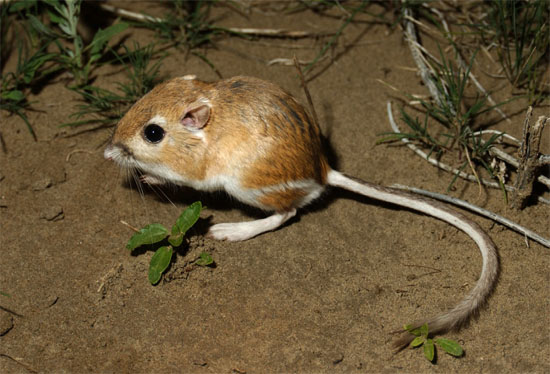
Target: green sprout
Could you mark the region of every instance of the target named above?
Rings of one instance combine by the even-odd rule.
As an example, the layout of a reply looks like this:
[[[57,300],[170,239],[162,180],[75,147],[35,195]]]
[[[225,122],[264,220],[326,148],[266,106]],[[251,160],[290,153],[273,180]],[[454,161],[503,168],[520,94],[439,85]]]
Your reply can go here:
[[[24,34],[30,42],[31,48],[24,41],[25,38],[16,33],[17,49],[17,64],[15,70],[6,73],[2,73],[0,77],[1,82],[0,89],[0,109],[19,116],[25,123],[30,133],[36,142],[37,138],[35,132],[25,113],[25,111],[30,109],[30,103],[27,99],[30,88],[39,81],[58,69],[50,63],[54,61],[56,54],[46,52],[51,41],[42,37],[35,38],[30,28],[24,28]],[[1,22],[0,26],[1,30],[0,43],[3,47],[1,58],[5,61],[12,49],[9,42],[5,40],[8,29],[13,25],[11,13],[23,11],[33,3],[13,3],[8,6],[1,7]]]
[[[81,0],[67,0],[64,2],[57,0],[47,0],[46,2],[50,7],[47,12],[49,17],[50,23],[56,25],[60,31],[55,31],[49,28],[36,17],[33,15],[29,15],[29,20],[34,29],[41,34],[50,37],[59,50],[58,61],[57,62],[67,70],[71,72],[76,82],[76,86],[83,86],[89,83],[90,79],[90,75],[97,62],[103,57],[105,48],[109,40],[116,35],[128,28],[129,24],[121,22],[112,25],[104,29],[99,29],[95,34],[92,40],[88,45],[84,45],[84,41],[77,31],[77,25],[79,20]],[[73,44],[70,46],[66,46],[58,40],[63,38]]]
[[[404,329],[417,337],[408,345],[412,348],[416,348],[423,346],[424,355],[426,359],[433,363],[436,357],[436,346],[438,346],[450,355],[457,357],[461,357],[464,353],[460,344],[453,340],[442,338],[432,339],[429,335],[428,325],[426,324],[414,329],[411,325],[405,325]]]
[[[161,242],[168,241],[168,245],[162,245],[157,248],[151,259],[148,274],[149,282],[153,285],[157,284],[160,280],[162,275],[170,265],[174,252],[174,248],[180,247],[183,243],[186,232],[197,222],[202,208],[201,202],[197,201],[190,205],[178,218],[170,231],[166,227],[159,223],[153,223],[145,226],[133,235],[126,246],[127,249],[131,251],[144,245],[160,245]],[[200,266],[208,266],[213,264],[213,258],[208,254],[203,252],[200,256],[194,263]]]

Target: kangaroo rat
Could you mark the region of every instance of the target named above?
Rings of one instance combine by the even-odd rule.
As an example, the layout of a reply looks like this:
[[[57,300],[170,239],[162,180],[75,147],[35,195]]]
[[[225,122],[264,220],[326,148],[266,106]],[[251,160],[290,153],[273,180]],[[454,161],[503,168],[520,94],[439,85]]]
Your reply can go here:
[[[236,241],[245,240],[277,228],[296,214],[297,209],[305,206],[321,195],[327,186],[336,186],[369,197],[416,210],[448,222],[468,234],[478,244],[483,260],[481,275],[475,286],[465,298],[452,309],[434,318],[418,321],[414,327],[427,323],[432,334],[444,332],[461,326],[485,302],[495,283],[498,271],[498,259],[494,243],[479,226],[462,214],[451,209],[439,202],[401,191],[372,184],[350,177],[330,168],[322,148],[320,130],[303,107],[290,95],[274,84],[255,78],[240,76],[211,83],[201,82],[190,75],[170,80],[157,86],[137,102],[118,123],[111,142],[105,150],[104,155],[126,169],[140,169],[147,184],[168,183],[188,186],[201,191],[223,190],[240,201],[274,214],[266,218],[246,222],[214,224],[208,234],[216,239]],[[395,344],[402,347],[412,340],[413,335],[405,333]]]

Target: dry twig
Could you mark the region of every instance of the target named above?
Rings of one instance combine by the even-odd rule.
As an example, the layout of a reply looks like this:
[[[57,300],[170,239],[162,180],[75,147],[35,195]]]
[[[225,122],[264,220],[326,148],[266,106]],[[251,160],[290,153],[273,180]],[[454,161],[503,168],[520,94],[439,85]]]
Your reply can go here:
[[[405,35],[411,51],[412,56],[415,62],[419,69],[420,75],[424,83],[428,88],[432,96],[437,103],[441,106],[441,99],[437,88],[435,84],[431,78],[431,72],[430,72],[427,64],[426,64],[422,55],[418,48],[419,44],[416,35],[416,31],[413,22],[409,20],[412,18],[409,8],[404,10],[405,16]]]
[[[230,27],[226,30],[235,33],[258,36],[288,38],[304,38],[331,35],[331,32],[321,33],[314,33],[306,31],[295,31],[280,29],[270,29],[244,28]],[[155,17],[130,11],[125,9],[102,3],[99,5],[101,9],[114,14],[123,18],[129,19],[134,21],[159,23],[165,21],[161,18]]]
[[[521,209],[532,192],[537,170],[544,164],[539,151],[542,132],[546,124],[550,119],[549,117],[539,116],[535,124],[531,125],[529,120],[532,114],[532,107],[529,107],[524,123],[524,130],[522,143],[518,152],[519,160],[518,173],[515,185],[515,190],[511,198],[511,207],[517,209]]]
[[[29,372],[33,373],[37,373],[39,372],[33,369],[33,368],[19,360],[14,358],[9,355],[1,353],[0,352],[0,357],[4,357],[14,362],[19,365],[25,369]]]
[[[428,157],[428,155],[423,151],[411,142],[406,138],[401,138],[402,143],[403,142],[412,150],[417,154],[428,161],[431,164],[441,169],[451,173],[457,175],[462,178],[470,181],[477,182],[476,177],[470,174],[461,171],[446,164],[441,162],[433,157]],[[388,100],[387,107],[388,118],[392,129],[395,133],[401,133],[401,132],[395,121],[393,117],[391,104]],[[490,181],[482,178],[480,181],[483,184],[489,187],[496,188],[501,188],[500,184],[496,182]],[[507,190],[511,191],[513,187],[507,186],[506,187]]]
[[[472,72],[470,72],[468,77],[474,84],[478,89],[487,99],[490,104],[494,106],[494,108],[508,123],[512,122],[508,117],[501,109],[497,107],[495,102],[492,98],[480,83]],[[447,23],[442,13],[436,9],[432,8],[433,7],[428,7],[429,10],[437,15],[442,23],[445,30],[449,35],[449,39],[451,34],[451,33]],[[461,58],[460,53],[457,53],[457,60],[462,69],[467,70],[467,66],[463,59]]]
[[[127,221],[121,220],[120,219],[120,223],[126,226],[135,232],[140,232],[140,230],[126,222]]]
[[[391,187],[409,191],[453,204],[462,207],[493,220],[539,243],[548,248],[550,248],[550,240],[545,238],[530,230],[521,226],[514,222],[509,220],[506,218],[460,199],[445,195],[424,190],[397,184],[391,185]]]
[[[318,118],[315,110],[307,84],[299,63],[295,55],[293,60],[296,69],[297,69],[301,82],[303,88],[312,114],[315,125],[319,126]]]
[[[464,179],[475,182],[477,181],[476,177],[470,174],[463,172],[444,163],[434,158],[430,157],[423,151],[406,138],[401,138],[402,143],[403,142],[418,155],[429,162],[431,164],[441,169],[456,175]],[[401,132],[393,117],[391,102],[387,102],[387,112],[390,125],[395,133],[401,133]],[[503,187],[498,183],[481,178],[479,182],[488,187],[500,189]],[[538,201],[546,204],[550,204],[550,200],[544,198],[539,195]],[[514,187],[505,184],[504,187],[507,191],[515,191]]]
[[[493,145],[488,150],[489,154],[494,157],[502,160],[511,165],[517,169],[519,166],[519,162],[516,158]],[[480,136],[484,134],[491,133],[498,134],[511,140],[519,146],[522,143],[514,137],[508,134],[499,131],[493,130],[484,130],[473,133],[474,136],[478,136],[482,144],[485,144],[485,141]],[[538,175],[537,178],[538,181],[543,184],[550,188],[550,178],[542,175]],[[545,155],[541,155],[538,160],[544,163],[545,157],[550,157]]]
[[[268,67],[269,66],[277,64],[287,66],[294,66],[295,64],[294,59],[286,58],[276,58],[267,62]],[[303,60],[299,60],[298,63],[301,65],[307,65],[313,62],[315,60],[307,61]],[[323,57],[317,60],[318,61],[322,61],[329,57],[327,56],[323,56]]]

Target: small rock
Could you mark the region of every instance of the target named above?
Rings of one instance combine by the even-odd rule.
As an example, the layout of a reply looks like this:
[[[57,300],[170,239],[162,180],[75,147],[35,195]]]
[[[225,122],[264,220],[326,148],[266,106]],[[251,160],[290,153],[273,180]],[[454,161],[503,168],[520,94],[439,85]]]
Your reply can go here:
[[[63,209],[61,206],[50,206],[44,210],[40,213],[40,218],[45,219],[49,221],[58,221],[63,219],[64,218],[64,214]]]
[[[51,178],[49,177],[45,177],[37,181],[35,181],[32,185],[32,190],[35,191],[41,191],[46,189],[52,186],[53,184],[53,182]]]
[[[47,303],[48,307],[51,307],[56,304],[59,299],[59,297],[54,295],[49,297],[48,296]]]
[[[0,336],[2,336],[9,332],[13,327],[13,317],[7,312],[0,310]]]
[[[341,363],[344,359],[344,355],[342,353],[338,353],[334,355],[333,356],[331,360],[333,365],[337,365]]]

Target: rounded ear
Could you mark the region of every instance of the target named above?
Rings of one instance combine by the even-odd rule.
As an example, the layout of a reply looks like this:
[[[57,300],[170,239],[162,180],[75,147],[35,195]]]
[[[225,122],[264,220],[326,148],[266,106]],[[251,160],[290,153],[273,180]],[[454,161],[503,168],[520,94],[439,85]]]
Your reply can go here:
[[[203,102],[199,102],[190,105],[186,110],[181,122],[185,127],[192,129],[199,129],[203,128],[206,124],[210,116],[210,106]]]

